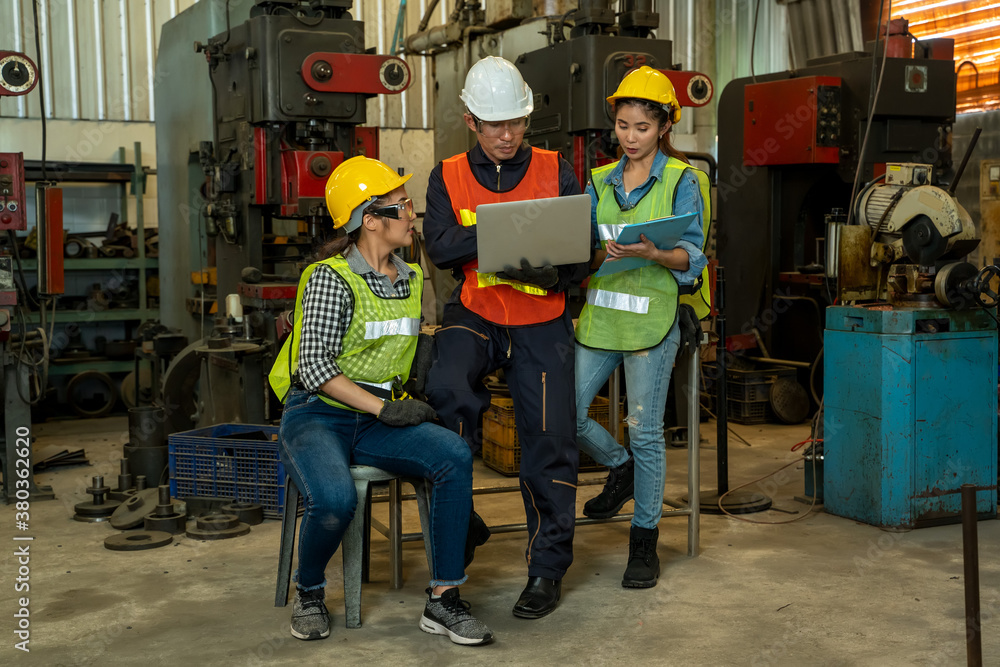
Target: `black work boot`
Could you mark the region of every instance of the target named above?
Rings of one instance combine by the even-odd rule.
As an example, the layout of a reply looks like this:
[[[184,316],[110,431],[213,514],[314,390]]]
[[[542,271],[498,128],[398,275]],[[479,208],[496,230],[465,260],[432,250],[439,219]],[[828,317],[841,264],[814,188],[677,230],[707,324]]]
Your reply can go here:
[[[651,529],[640,528],[633,525],[630,531],[629,556],[627,567],[622,580],[622,586],[626,588],[649,588],[656,585],[659,573],[659,561],[656,550],[658,538],[658,526]]]
[[[634,490],[634,458],[630,455],[628,460],[624,464],[610,469],[605,486],[600,494],[586,503],[583,510],[585,516],[596,519],[605,519],[614,516],[627,502],[633,498]]]

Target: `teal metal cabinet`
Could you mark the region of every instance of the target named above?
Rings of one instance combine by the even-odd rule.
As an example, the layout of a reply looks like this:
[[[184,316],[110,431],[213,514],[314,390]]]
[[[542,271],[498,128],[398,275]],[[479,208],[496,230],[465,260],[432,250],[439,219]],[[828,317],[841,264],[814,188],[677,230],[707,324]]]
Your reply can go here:
[[[982,516],[995,516],[997,499],[997,332],[995,322],[983,311],[951,311],[935,309],[891,310],[841,306],[827,308],[824,362],[824,399],[825,507],[828,512],[877,526],[909,528],[960,522],[960,486],[967,482],[983,489],[977,495],[977,512]]]

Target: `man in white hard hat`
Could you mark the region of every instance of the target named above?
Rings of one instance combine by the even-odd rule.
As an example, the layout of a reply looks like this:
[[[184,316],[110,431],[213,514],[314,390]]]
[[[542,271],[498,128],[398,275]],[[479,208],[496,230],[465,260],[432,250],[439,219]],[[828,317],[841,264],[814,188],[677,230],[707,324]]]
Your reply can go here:
[[[481,420],[492,398],[481,380],[490,372],[503,368],[512,397],[521,450],[520,483],[528,527],[528,583],[512,610],[516,617],[538,619],[554,610],[560,599],[562,578],[572,560],[578,457],[575,439],[575,417],[573,329],[565,291],[588,276],[588,263],[560,266],[508,268],[497,274],[478,274],[476,208],[480,204],[580,194],[580,187],[569,163],[554,152],[526,146],[523,139],[533,107],[532,92],[512,62],[493,56],[478,61],[469,71],[461,96],[466,108],[464,123],[477,135],[478,145],[437,165],[429,177],[424,230],[428,255],[439,269],[451,269],[460,284],[445,307],[441,329],[436,333],[434,362],[427,378],[426,395],[446,426],[461,434],[475,453],[482,445]]]

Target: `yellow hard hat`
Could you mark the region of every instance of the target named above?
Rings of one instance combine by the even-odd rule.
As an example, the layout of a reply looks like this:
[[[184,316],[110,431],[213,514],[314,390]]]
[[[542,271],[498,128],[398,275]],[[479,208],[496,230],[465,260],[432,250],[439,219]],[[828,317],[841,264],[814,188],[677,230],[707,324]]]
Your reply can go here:
[[[608,102],[613,104],[619,98],[632,98],[648,100],[661,105],[666,110],[670,113],[670,119],[672,123],[678,123],[681,117],[681,111],[674,87],[669,78],[660,71],[647,66],[643,66],[628,73],[623,79],[614,94],[606,98]]]
[[[388,193],[403,185],[411,178],[412,174],[401,176],[381,161],[361,156],[356,156],[345,161],[336,168],[328,179],[325,189],[326,203],[336,230],[350,223],[353,211],[363,204]],[[360,224],[360,216],[354,224],[345,231],[351,232]]]

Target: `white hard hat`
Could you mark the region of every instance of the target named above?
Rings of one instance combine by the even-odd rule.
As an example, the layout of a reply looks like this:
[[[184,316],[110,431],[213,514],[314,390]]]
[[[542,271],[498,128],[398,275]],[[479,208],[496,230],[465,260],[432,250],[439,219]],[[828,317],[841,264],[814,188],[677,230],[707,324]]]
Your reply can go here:
[[[509,61],[501,57],[487,56],[473,65],[467,75],[464,88],[460,96],[471,114],[485,121],[502,121],[529,116],[533,110],[533,100],[531,88],[526,84],[517,68]]]

